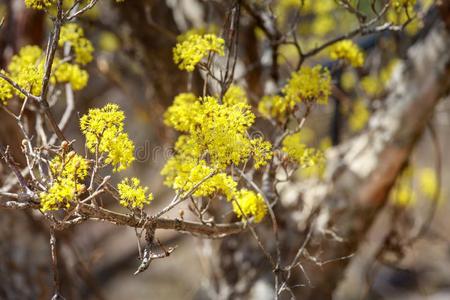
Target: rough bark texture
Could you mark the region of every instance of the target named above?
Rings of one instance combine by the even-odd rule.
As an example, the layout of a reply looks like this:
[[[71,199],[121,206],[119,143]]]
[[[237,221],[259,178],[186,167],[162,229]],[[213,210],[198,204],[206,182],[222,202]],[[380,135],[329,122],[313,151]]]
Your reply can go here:
[[[366,232],[373,222],[377,214],[387,201],[388,194],[398,175],[407,161],[415,144],[424,130],[433,113],[434,108],[440,99],[448,93],[450,84],[450,36],[445,22],[438,22],[423,40],[418,41],[409,51],[407,60],[397,69],[391,84],[391,91],[384,102],[383,107],[371,118],[369,131],[332,150],[327,171],[328,180],[324,183],[308,189],[304,195],[304,200],[320,207],[318,227],[316,238],[321,240],[321,249],[325,252],[320,256],[325,260],[348,256],[356,251],[364,239]],[[315,279],[315,288],[305,292],[308,299],[330,299],[337,285],[341,280],[349,260],[345,259],[324,266]],[[324,240],[320,233],[323,227],[331,228],[338,236],[343,238],[343,242]],[[448,19],[450,12],[448,6],[440,8],[444,20]]]

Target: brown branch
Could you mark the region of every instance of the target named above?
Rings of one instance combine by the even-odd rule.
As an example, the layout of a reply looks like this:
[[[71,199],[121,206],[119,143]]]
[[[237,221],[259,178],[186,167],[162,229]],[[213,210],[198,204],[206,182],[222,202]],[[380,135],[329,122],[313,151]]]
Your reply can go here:
[[[148,223],[153,223],[156,229],[168,229],[191,234],[204,236],[210,238],[219,238],[239,233],[245,230],[245,225],[241,222],[226,224],[219,224],[207,225],[197,222],[186,221],[178,219],[159,218],[155,219],[147,218],[149,219],[144,219],[131,215],[127,215],[112,211],[99,207],[100,208],[95,208],[89,205],[83,205],[79,207],[81,213],[92,219],[98,219],[110,222],[117,225],[121,225],[133,227],[141,227]]]
[[[44,69],[44,75],[42,85],[41,94],[37,101],[44,113],[48,120],[54,132],[58,137],[62,141],[67,141],[50,110],[49,104],[47,100],[47,95],[49,86],[52,67],[59,41],[61,28],[63,24],[64,19],[63,15],[62,0],[58,0],[57,5],[57,15],[54,21],[54,27],[53,32],[50,36],[47,46],[46,55],[46,59]]]

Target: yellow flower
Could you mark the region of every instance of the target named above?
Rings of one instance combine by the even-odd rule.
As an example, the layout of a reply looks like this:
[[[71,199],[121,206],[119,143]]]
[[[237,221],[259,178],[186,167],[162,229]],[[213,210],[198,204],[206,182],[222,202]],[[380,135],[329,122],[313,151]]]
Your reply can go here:
[[[167,110],[164,115],[164,121],[167,126],[170,126],[179,131],[186,132],[190,131],[191,126],[195,124],[195,116],[200,114],[201,105],[197,98],[194,94],[190,93],[181,93],[175,97],[173,103]]]
[[[89,40],[84,37],[84,31],[79,25],[74,23],[64,25],[61,29],[61,33],[59,42],[59,46],[63,46],[65,43],[69,43],[73,50],[75,55],[75,62],[83,65],[88,63],[93,60],[92,54],[94,50],[92,44]]]
[[[270,142],[264,140],[260,137],[258,137],[251,140],[250,141],[252,148],[252,156],[254,160],[254,168],[257,169],[262,166],[265,166],[270,159],[272,158],[272,146]]]
[[[389,22],[395,25],[403,25],[409,22],[406,26],[405,30],[408,34],[412,35],[416,33],[423,25],[422,21],[418,18],[416,13],[414,9],[415,0],[402,0],[398,1],[394,1],[394,6],[388,10],[386,17]]]
[[[40,194],[41,208],[43,212],[64,208],[66,209],[70,208],[71,204],[75,199],[79,193],[83,192],[85,188],[83,184],[80,184],[76,181],[72,180],[68,178],[61,178],[53,184],[47,192],[43,192]]]
[[[7,105],[9,99],[13,97],[13,88],[8,82],[1,78],[0,79],[0,102],[1,102],[5,105]],[[4,74],[6,73],[2,70],[0,70],[1,73]]]
[[[276,119],[281,122],[284,122],[292,112],[295,105],[295,102],[292,100],[288,100],[284,97],[277,95],[272,96],[264,96],[261,100],[258,105],[258,110],[262,116],[269,119],[271,118]]]
[[[313,34],[319,37],[322,37],[328,34],[333,31],[336,27],[336,21],[327,14],[322,14],[324,15],[318,15],[314,20],[312,24],[311,30]]]
[[[435,171],[434,170],[429,168],[425,168],[420,171],[419,176],[420,189],[425,196],[430,199],[433,199],[437,193],[438,189],[438,182]]]
[[[54,1],[56,0],[25,0],[25,3],[26,7],[27,7],[40,10],[45,9],[49,7],[56,2]]]
[[[331,77],[328,70],[319,65],[312,68],[307,66],[302,67],[298,72],[292,73],[291,77],[286,86],[282,90],[287,101],[292,101],[297,103],[304,102],[312,102],[320,104],[328,104],[328,98],[331,92]]]
[[[99,43],[100,49],[107,52],[114,52],[118,50],[120,46],[120,42],[118,38],[115,34],[111,32],[105,31],[100,34]]]
[[[337,60],[342,59],[348,62],[354,67],[361,67],[364,63],[364,56],[362,50],[353,41],[349,40],[345,40],[338,42],[331,47],[330,48],[330,59]]]
[[[240,103],[248,103],[247,97],[245,91],[240,87],[235,85],[231,85],[228,89],[224,95],[223,99],[223,103],[227,105],[234,105]]]
[[[182,132],[187,133],[180,138],[176,148],[180,155],[184,156],[195,157],[198,161],[202,155],[208,155],[211,165],[220,169],[224,169],[232,163],[237,165],[250,158],[255,146],[260,146],[267,149],[267,144],[253,142],[249,139],[247,130],[253,123],[255,118],[254,114],[250,111],[250,106],[240,100],[231,100],[230,93],[226,98],[226,102],[220,105],[215,97],[196,98],[191,94],[181,94],[176,97],[173,105],[169,108],[165,114],[165,123]],[[258,161],[258,165],[262,165],[263,161]],[[265,149],[260,149],[262,154]]]
[[[416,203],[416,195],[411,187],[411,185],[406,182],[401,182],[396,186],[392,192],[393,198],[393,200],[392,200],[395,205],[403,207],[413,205]]]
[[[165,176],[165,184],[172,187],[173,189],[188,192],[202,181],[213,173],[214,169],[208,166],[204,160],[197,161],[190,159],[184,159],[179,156],[175,156],[168,161],[160,173]],[[204,181],[196,190],[193,195],[197,197],[202,197],[211,196],[217,193],[224,195],[227,199],[231,199],[234,195],[237,184],[232,177],[222,172],[221,172]]]
[[[44,67],[44,61],[42,49],[37,46],[25,46],[20,49],[19,53],[13,56],[9,65],[8,66],[8,71],[7,75],[26,90],[31,91],[32,94],[38,96],[41,92]],[[20,97],[24,97],[19,91],[15,91]]]
[[[56,81],[62,83],[66,82],[71,84],[73,90],[80,90],[84,88],[87,84],[89,77],[88,73],[77,65],[68,63],[63,63],[56,66],[56,71],[55,69],[54,74]]]
[[[342,73],[341,80],[341,85],[344,90],[348,92],[355,88],[355,86],[357,82],[357,77],[355,73],[350,71],[345,71]]]
[[[255,117],[246,101],[246,97],[242,90],[233,87],[224,95],[223,104],[219,104],[218,99],[211,97],[197,98],[192,94],[181,94],[176,97],[172,106],[168,108],[164,116],[166,124],[182,132],[175,144],[175,155],[169,159],[160,173],[165,176],[165,183],[177,190],[188,191],[210,174],[217,173],[202,184],[194,194],[194,196],[212,196],[218,193],[229,199],[233,196],[237,183],[229,176],[225,172],[230,165],[238,165],[252,160],[255,168],[265,165],[272,156],[271,144],[259,137],[252,140],[248,132],[249,127],[253,124]]]
[[[393,7],[396,9],[401,9],[407,7],[412,7],[416,4],[416,0],[393,0]]]
[[[81,156],[82,155],[77,154],[73,151],[70,152],[61,156],[57,156],[51,161],[50,166],[53,176],[60,177],[69,178],[73,180],[84,180],[88,174],[89,165],[88,161]]]
[[[186,37],[184,41],[177,43],[173,51],[173,56],[175,64],[177,64],[180,69],[192,72],[197,64],[205,57],[211,52],[216,53],[220,55],[224,55],[224,40],[220,38],[213,34],[197,35],[199,34],[191,34]]]
[[[364,128],[368,121],[370,116],[370,112],[369,111],[363,102],[364,101],[358,100],[353,105],[353,110],[351,116],[350,114],[349,123],[350,129],[354,132],[356,132]]]
[[[149,204],[152,199],[153,201],[153,196],[150,192],[147,197],[147,194],[148,187],[142,187],[138,178],[133,177],[132,179],[126,178],[120,182],[117,186],[120,198],[120,205],[131,208],[138,208],[142,209],[145,204]]]
[[[205,27],[201,27],[189,29],[189,30],[177,36],[177,42],[183,42],[189,39],[189,37],[195,34],[202,36],[206,34],[217,34],[219,30],[217,26],[214,24],[209,24]]]
[[[301,133],[296,133],[286,137],[283,141],[283,147],[282,149],[288,156],[290,158],[300,165],[303,168],[305,168],[313,166],[323,162],[324,160],[324,156],[322,151],[307,146],[301,142]]]
[[[77,196],[84,191],[85,187],[83,183],[84,179],[88,176],[89,165],[88,161],[78,154],[72,151],[69,153],[54,157],[50,163],[50,169],[55,180],[48,190],[40,194],[41,206],[41,211],[49,211],[64,208],[68,209],[73,201],[74,202]]]
[[[375,97],[379,95],[383,90],[384,88],[382,84],[379,80],[377,76],[373,75],[369,75],[364,77],[361,79],[361,86],[364,91],[367,95],[371,97]]]
[[[134,160],[134,144],[129,138],[127,134],[123,132],[123,122],[125,118],[124,114],[116,104],[107,104],[106,106],[100,109],[90,109],[88,113],[81,118],[80,125],[82,131],[86,138],[86,144],[88,149],[94,154],[98,150],[100,154],[106,154],[105,163],[110,164],[114,167],[114,171],[118,171],[126,169]]]
[[[391,192],[391,200],[395,206],[396,205],[402,207],[410,206],[415,204],[417,200],[416,194],[412,187],[412,181],[414,170],[411,166],[408,166],[402,173],[400,177],[398,178],[396,183]]]
[[[242,219],[247,218],[254,217],[254,222],[257,223],[263,219],[267,212],[267,207],[261,195],[246,189],[242,189],[236,193],[234,201],[232,202],[233,210],[236,215]]]

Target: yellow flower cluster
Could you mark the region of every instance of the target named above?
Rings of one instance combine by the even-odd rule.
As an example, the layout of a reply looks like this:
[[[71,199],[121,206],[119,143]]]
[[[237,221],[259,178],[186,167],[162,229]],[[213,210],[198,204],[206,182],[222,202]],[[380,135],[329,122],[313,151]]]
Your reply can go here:
[[[331,92],[331,77],[328,70],[319,65],[312,68],[307,66],[302,67],[298,72],[292,73],[291,77],[287,84],[282,89],[283,95],[264,96],[258,104],[258,110],[264,118],[272,118],[281,122],[285,122],[294,109],[297,104],[302,102],[324,104],[328,104],[328,98]]]
[[[365,127],[370,116],[370,113],[366,106],[362,100],[356,100],[352,108],[353,110],[349,118],[349,125],[350,129],[354,132],[356,132],[364,128]]]
[[[393,0],[393,7],[397,9],[405,8],[408,7],[412,7],[416,4],[416,0]]]
[[[65,208],[69,208],[71,204],[77,196],[85,190],[85,186],[81,183],[88,176],[89,165],[88,161],[81,156],[72,151],[67,154],[63,153],[62,156],[57,156],[50,162],[50,168],[54,181],[48,191],[40,193],[41,207],[42,212]]]
[[[1,101],[3,105],[7,105],[7,101],[11,98],[13,97],[13,88],[8,82],[1,78],[0,79],[0,103]],[[0,70],[1,73],[6,75],[4,71],[2,70]]]
[[[197,64],[205,57],[212,52],[216,53],[220,55],[224,55],[224,40],[220,38],[213,34],[207,34],[203,35],[195,34],[190,34],[184,38],[184,41],[177,43],[173,51],[173,55],[174,61],[178,66],[181,70],[185,70],[189,72],[192,72]]]
[[[265,165],[267,159],[271,154],[269,150],[270,144],[259,139],[253,141],[248,136],[248,128],[253,124],[255,117],[251,111],[249,105],[241,100],[232,100],[230,94],[226,93],[223,99],[227,99],[223,104],[219,104],[217,99],[213,97],[197,98],[192,94],[181,94],[175,98],[174,103],[165,114],[165,124],[187,134],[181,136],[176,145],[176,150],[186,156],[197,158],[207,155],[210,163],[214,168],[223,169],[232,163],[238,165],[253,156],[255,167]]]
[[[403,181],[397,185],[393,191],[393,200],[392,200],[395,205],[403,207],[415,204],[417,200],[416,195],[410,184],[404,181]]]
[[[224,104],[229,105],[233,105],[241,103],[247,103],[248,101],[245,91],[240,87],[235,85],[231,85],[226,92],[222,100]]]
[[[252,160],[254,168],[258,168],[266,164],[272,157],[271,144],[260,137],[250,138],[248,131],[249,127],[253,124],[255,117],[247,103],[247,98],[243,90],[233,85],[225,94],[221,105],[216,97],[199,98],[192,94],[187,93],[181,94],[176,97],[172,106],[168,108],[164,116],[166,124],[183,133],[175,144],[175,155],[169,159],[160,173],[165,176],[165,184],[176,190],[187,192],[195,188],[194,197],[213,197],[217,195],[222,195],[229,201],[247,196],[237,191],[237,183],[232,176],[227,174],[227,170],[230,165],[240,165]],[[245,204],[245,200],[251,200],[244,197],[243,203],[249,215],[256,214],[255,207],[251,212],[249,203]],[[258,220],[264,216],[258,211]]]
[[[243,219],[249,218],[253,216],[254,218],[254,222],[258,223],[263,219],[267,212],[267,207],[261,195],[249,190],[245,189],[241,189],[240,191],[236,193],[235,199],[232,204],[234,213],[239,217]]]
[[[32,46],[28,45],[21,48],[18,54],[14,55],[11,60],[6,71],[1,70],[2,73],[10,78],[24,89],[37,96],[41,93],[45,62],[44,54],[41,48],[37,46]],[[66,62],[61,62],[61,58],[55,57],[52,69],[52,75],[49,81],[53,84],[60,83],[71,83],[73,90],[79,90],[85,87],[89,78],[88,73],[77,65]],[[23,98],[23,94],[11,86],[4,80],[0,78],[0,101],[6,105],[8,100],[17,95]],[[85,61],[89,56],[92,60],[92,56],[86,54],[80,54],[80,61]],[[91,43],[86,40],[89,45]],[[79,52],[84,52],[80,50]]]
[[[413,179],[413,168],[409,165],[398,178],[396,183],[391,192],[391,200],[394,205],[398,206],[403,207],[415,204],[417,200],[417,196],[412,187]]]
[[[408,23],[405,29],[407,33],[412,35],[416,33],[423,26],[422,21],[418,18],[414,7],[416,3],[416,0],[395,0],[392,7],[388,11],[386,17],[389,22],[396,25],[402,25]]]
[[[153,197],[152,193],[146,195],[147,193],[148,187],[142,187],[138,178],[134,177],[130,179],[128,178],[123,179],[117,186],[120,198],[120,205],[130,208],[138,208],[142,209],[145,204],[149,204]]]
[[[258,110],[264,118],[273,118],[282,122],[286,120],[293,110],[295,106],[295,102],[291,100],[289,101],[284,97],[277,95],[270,96],[264,96],[261,100],[258,105]]]
[[[114,104],[107,104],[106,106],[100,109],[90,109],[88,113],[81,118],[80,125],[82,131],[86,138],[86,144],[88,149],[93,153],[106,154],[105,164],[110,164],[114,167],[114,171],[118,171],[126,169],[134,160],[134,144],[129,138],[127,134],[123,132],[123,122],[125,118],[123,111],[120,111],[118,105]]]
[[[56,0],[25,0],[25,3],[26,7],[40,10],[45,9],[49,7],[56,2],[54,1]]]
[[[198,35],[202,36],[208,34],[216,34],[220,31],[219,30],[215,24],[208,24],[207,26],[192,28],[185,32],[177,36],[177,42],[181,42],[185,41],[191,36],[195,34]]]
[[[65,62],[60,64],[56,58],[55,60],[55,68],[54,73],[52,79],[52,83],[55,83],[55,81],[62,83],[70,83],[74,91],[75,90],[80,90],[84,88],[87,84],[89,78],[88,71],[81,69],[78,65]]]
[[[346,61],[354,67],[359,67],[363,66],[364,62],[364,55],[361,49],[353,41],[349,40],[345,40],[338,42],[331,47],[330,48],[330,59],[337,60],[341,59]]]
[[[41,48],[37,46],[26,46],[21,48],[18,54],[13,56],[9,65],[7,75],[26,90],[31,92],[34,95],[39,95],[41,92],[44,67],[44,61],[43,52]],[[19,91],[15,91],[18,95],[22,96]]]
[[[402,174],[398,179],[391,193],[392,200],[395,205],[405,207],[415,205],[419,196],[424,196],[428,200],[436,200],[440,203],[443,198],[435,199],[439,189],[438,180],[436,173],[432,168],[426,168],[418,169],[410,166],[404,170]],[[413,189],[416,178],[417,180],[417,189]],[[417,170],[418,178],[413,177]]]
[[[319,150],[314,148],[308,147],[303,143],[301,141],[301,133],[296,133],[286,137],[283,141],[283,147],[282,149],[288,156],[290,158],[300,165],[299,166],[303,168],[307,168],[318,164],[324,161],[324,157],[323,152]]]
[[[331,78],[329,70],[318,65],[312,68],[307,66],[302,67],[299,71],[292,74],[290,79],[287,84],[282,90],[287,101],[292,101],[297,103],[304,102],[323,104],[328,104],[328,98],[331,92]]]
[[[162,175],[166,176],[165,183],[176,190],[189,191],[196,186],[198,186],[193,195],[197,197],[202,197],[211,196],[218,193],[225,196],[229,200],[231,200],[236,190],[237,184],[232,177],[223,172],[218,173],[205,180],[204,179],[213,174],[216,170],[208,166],[204,160],[197,161],[192,158],[183,159],[181,155],[177,155],[168,160],[161,172]],[[199,186],[197,185],[204,180],[204,182]]]
[[[65,24],[61,29],[60,39],[59,42],[59,46],[63,46],[65,43],[69,43],[73,50],[75,55],[75,62],[84,65],[92,61],[93,57],[92,56],[94,49],[91,42],[85,38],[83,29],[79,25],[75,23]]]
[[[439,187],[438,186],[438,182],[437,178],[436,173],[433,169],[427,168],[425,168],[420,171],[419,176],[420,189],[425,196],[430,199],[433,199],[437,193]]]
[[[396,59],[392,59],[384,68],[380,70],[379,74],[373,74],[366,76],[362,78],[360,83],[363,90],[369,97],[376,97],[380,95],[384,90],[389,82],[393,71],[399,62],[400,61]]]

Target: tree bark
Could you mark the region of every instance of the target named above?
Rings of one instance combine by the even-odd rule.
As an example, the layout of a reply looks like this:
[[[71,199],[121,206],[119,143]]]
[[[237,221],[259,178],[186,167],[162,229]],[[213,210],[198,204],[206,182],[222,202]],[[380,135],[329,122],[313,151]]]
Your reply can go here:
[[[418,41],[408,52],[408,57],[395,72],[391,84],[391,90],[384,102],[384,106],[371,119],[368,131],[332,150],[329,155],[326,181],[308,190],[304,195],[304,199],[314,199],[315,205],[320,206],[319,218],[326,219],[325,225],[317,230],[314,238],[320,241],[322,251],[321,259],[325,260],[345,257],[357,251],[379,211],[386,204],[389,192],[400,172],[407,162],[414,147],[432,116],[435,107],[439,100],[447,95],[450,87],[450,37],[448,28],[450,12],[449,4],[440,6],[443,21],[438,21],[423,40]],[[305,299],[331,299],[334,291],[340,281],[349,262],[349,259],[342,259],[323,266],[317,275],[315,287],[301,292]],[[324,228],[331,229],[339,236],[343,238],[343,242],[325,240],[322,234]]]

